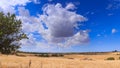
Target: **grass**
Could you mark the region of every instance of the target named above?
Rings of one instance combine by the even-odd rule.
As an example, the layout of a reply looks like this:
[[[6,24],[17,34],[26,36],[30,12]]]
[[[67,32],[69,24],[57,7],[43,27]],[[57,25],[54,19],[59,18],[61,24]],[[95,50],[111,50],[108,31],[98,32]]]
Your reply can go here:
[[[12,55],[5,56],[7,55],[0,55],[0,68],[119,68],[120,66],[120,60],[117,60],[109,61],[103,59],[110,58],[110,56],[114,58],[114,59],[118,59],[119,57],[119,55],[108,54],[104,55],[81,55],[75,54],[77,55],[72,54],[74,55],[70,54],[72,55],[64,55],[64,57],[44,57],[28,56],[25,57]],[[89,59],[93,59],[91,60],[84,60],[85,58]]]

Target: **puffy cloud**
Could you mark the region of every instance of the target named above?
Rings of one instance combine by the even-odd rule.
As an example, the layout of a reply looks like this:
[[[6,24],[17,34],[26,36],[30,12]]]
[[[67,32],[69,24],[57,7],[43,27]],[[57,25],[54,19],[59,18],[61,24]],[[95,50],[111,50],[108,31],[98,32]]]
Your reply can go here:
[[[69,9],[74,10],[76,8],[74,4],[72,3],[68,3],[66,7],[65,8],[69,10]]]
[[[90,39],[89,38],[88,32],[90,31],[84,30],[82,31],[81,31],[77,33],[73,36],[67,39],[67,41],[63,44],[67,46],[74,45],[78,45],[86,43],[88,43]]]
[[[23,7],[18,7],[18,10],[19,14],[18,12],[19,16],[16,17],[22,21],[22,27],[23,31],[29,33],[37,31],[39,31],[39,29],[41,25],[39,19],[40,18],[35,17],[30,15],[29,10],[28,10]],[[35,27],[34,28],[34,26],[35,26]]]
[[[22,27],[24,31],[25,32],[29,35],[30,39],[26,40],[24,40],[22,41],[23,45],[37,45],[39,47],[43,47],[38,45],[44,44],[43,46],[47,46],[51,48],[51,44],[52,46],[57,45],[64,47],[67,46],[83,44],[83,43],[87,43],[89,41],[89,37],[88,32],[89,31],[85,30],[78,31],[76,34],[75,29],[76,27],[79,28],[77,23],[79,22],[83,22],[87,20],[86,18],[81,15],[77,14],[74,12],[68,10],[68,9],[61,7],[63,6],[59,3],[55,5],[49,4],[46,6],[44,6],[43,10],[43,14],[41,15],[38,16],[40,17],[35,17],[30,15],[29,10],[28,10],[23,7],[19,7],[19,14],[18,18],[22,20],[23,24],[23,27]],[[37,41],[37,38],[39,37],[35,37],[34,32],[38,32],[38,34],[42,36],[41,38],[45,41]],[[57,12],[54,12],[55,11]]]
[[[28,3],[34,0],[21,0],[21,2],[20,2],[16,0],[7,1],[9,0],[3,0],[3,3],[1,0],[0,5],[0,11],[11,11],[11,13],[15,13],[16,12],[15,7],[17,5],[21,5],[23,6],[18,6],[18,14],[17,18],[22,20],[22,28],[24,32],[28,35],[29,39],[25,39],[21,40],[22,45],[27,45],[32,46],[36,45],[35,47],[38,49],[37,47],[49,49],[49,48],[54,49],[52,46],[58,45],[61,46],[80,45],[78,44],[86,43],[90,40],[89,39],[88,31],[84,30],[83,30],[76,32],[75,33],[75,28],[79,28],[77,23],[81,23],[82,22],[87,21],[87,18],[72,11],[69,11],[69,9],[73,9],[75,6],[71,3],[70,5],[70,3],[65,7],[61,7],[63,6],[59,3],[55,4],[57,5],[49,4],[43,7],[43,14],[36,17],[37,16],[31,16],[28,9],[25,9],[25,7],[22,7],[24,6]],[[35,32],[37,32],[40,36],[41,37],[36,37]],[[10,10],[6,9],[9,8]],[[4,5],[5,4],[7,5]],[[44,24],[46,25],[43,25]]]
[[[43,42],[44,38],[43,40],[42,37],[40,35],[45,33],[44,27],[43,27],[39,18],[34,16],[31,16],[28,9],[26,9],[23,7],[18,7],[18,11],[19,13],[17,14],[20,14],[16,17],[22,21],[22,28],[23,30],[27,35],[29,39],[24,39],[19,42],[23,43],[21,44],[25,46],[22,46],[21,50],[25,51],[25,50],[29,51],[33,50],[34,51],[40,51],[37,49],[42,49],[44,51],[45,49],[45,51],[50,48],[51,49],[53,48],[49,46],[51,45],[48,45],[48,42],[47,44],[44,40]],[[33,33],[37,33],[37,35],[35,34]],[[27,49],[28,47],[29,49]],[[31,50],[29,50],[30,48]],[[31,48],[32,46],[32,49]]]
[[[27,46],[25,45],[33,46],[31,45],[36,45],[35,40],[36,42],[36,37],[35,39],[33,34],[29,34],[28,37],[30,39],[24,39],[20,41],[22,44],[23,45]]]
[[[29,17],[30,15],[29,10],[28,10],[23,7],[18,7],[19,16],[24,16]]]
[[[50,49],[51,50],[55,48],[56,47],[51,47],[50,44],[49,45],[46,41],[45,42],[43,38],[42,40],[42,37],[40,35],[45,33],[46,31],[45,32],[44,28],[41,23],[40,19],[37,17],[31,16],[28,9],[26,9],[23,7],[18,7],[19,16],[16,17],[22,21],[22,28],[23,30],[27,35],[29,39],[23,39],[19,42],[22,43],[23,46],[22,46],[21,50],[26,51],[26,50],[29,51],[39,51],[39,49],[42,49],[40,51],[45,51]],[[33,33],[37,33],[37,35],[35,34]]]
[[[89,38],[88,31],[84,31],[86,30],[82,31],[82,30],[79,32],[75,33],[75,28],[79,25],[76,23],[80,22],[78,23],[86,21],[87,19],[81,15],[74,13],[76,12],[68,11],[70,10],[66,9],[67,5],[64,9],[60,3],[58,3],[55,5],[49,4],[45,6],[44,6],[43,10],[44,14],[42,15],[40,15],[41,22],[45,23],[45,24],[47,27],[48,28],[41,31],[44,31],[39,33],[43,33],[42,36],[43,34],[43,38],[47,40],[47,41],[56,45],[78,45],[82,43],[85,43],[89,41]]]
[[[117,31],[117,30],[113,28],[111,32],[112,32],[112,34],[116,33]]]
[[[79,15],[74,12],[69,11],[62,7],[60,3],[59,3],[55,5],[50,5],[46,6],[43,10],[45,14],[40,16],[42,17],[41,18],[42,20],[46,25],[49,29],[52,36],[57,37],[68,37],[73,36],[74,32],[74,27],[77,23],[78,22],[82,22],[88,20],[86,18],[81,15]],[[57,12],[54,12],[55,11]]]
[[[16,13],[16,11],[15,7],[18,6],[26,6],[28,4],[26,3],[34,2],[35,4],[39,4],[41,3],[37,0],[1,0],[0,5],[0,11],[5,12],[3,13],[8,13],[8,12],[12,13]]]
[[[29,10],[25,9],[25,5],[26,7],[27,3],[34,2],[39,2],[36,0],[1,0],[0,5],[0,11],[3,11],[4,13],[8,13],[8,12],[17,14],[16,13],[16,12],[20,14],[16,16],[18,17],[17,18],[22,20],[23,24],[28,23],[29,21],[29,23],[33,22],[37,22],[37,20],[38,22],[37,17],[30,16]],[[14,8],[17,7],[18,7],[18,9]],[[29,24],[29,26],[30,26],[30,25]]]
[[[15,6],[19,6],[17,5],[21,6],[25,6],[28,2],[29,4],[30,0],[1,0],[0,4],[0,8],[3,10],[0,10],[4,12],[5,13],[9,13],[7,12],[14,13],[15,13]]]
[[[27,5],[25,4],[31,1],[29,0],[1,0],[0,5],[3,9],[4,8],[11,6],[22,5]]]
[[[23,48],[19,49],[23,51],[28,51],[33,52],[31,51],[36,52],[50,52],[54,50],[57,46],[53,45],[50,44],[43,40],[39,41],[36,39],[39,37],[34,37],[37,35],[35,35],[31,33],[27,35],[29,38],[30,39],[23,39],[19,42],[22,43],[21,47]]]

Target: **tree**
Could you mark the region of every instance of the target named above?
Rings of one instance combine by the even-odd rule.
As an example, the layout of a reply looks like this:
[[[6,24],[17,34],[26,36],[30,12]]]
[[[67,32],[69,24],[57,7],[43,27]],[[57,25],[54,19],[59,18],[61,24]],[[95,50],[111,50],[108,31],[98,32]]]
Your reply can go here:
[[[0,12],[0,52],[3,54],[10,54],[14,52],[19,48],[20,48],[20,43],[18,42],[22,39],[27,38],[26,34],[23,32],[21,26],[22,28],[22,24],[20,20],[17,20],[16,16],[14,15],[16,14],[11,14],[9,13],[5,15],[3,12]]]

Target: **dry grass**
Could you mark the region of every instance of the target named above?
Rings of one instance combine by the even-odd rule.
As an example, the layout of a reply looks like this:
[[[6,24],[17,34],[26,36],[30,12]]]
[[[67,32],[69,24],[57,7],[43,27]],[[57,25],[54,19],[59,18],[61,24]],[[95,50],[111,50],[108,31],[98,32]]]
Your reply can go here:
[[[100,55],[66,55],[63,57],[40,57],[30,56],[22,57],[11,55],[8,56],[4,55],[0,55],[0,68],[119,68],[120,66],[120,64],[119,55],[118,55],[111,53],[112,54]],[[116,59],[114,60],[104,60],[109,57],[113,57]]]

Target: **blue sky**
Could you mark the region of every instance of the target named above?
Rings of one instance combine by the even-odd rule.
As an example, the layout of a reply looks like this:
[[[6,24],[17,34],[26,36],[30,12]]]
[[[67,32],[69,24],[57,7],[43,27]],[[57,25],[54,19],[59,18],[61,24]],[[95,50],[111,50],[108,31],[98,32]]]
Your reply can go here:
[[[24,51],[37,52],[92,52],[111,51],[116,50],[120,51],[120,41],[119,43],[120,37],[120,0],[23,0],[19,1],[15,0],[7,1],[9,0],[2,0],[0,3],[0,11],[6,13],[8,12],[16,14],[17,18],[17,19],[21,19],[22,23],[22,28],[29,38],[30,39],[24,39],[20,41],[22,43],[21,48],[20,50]]]

